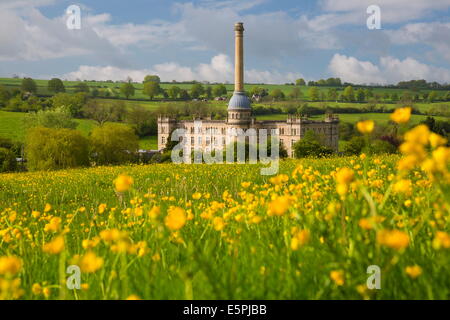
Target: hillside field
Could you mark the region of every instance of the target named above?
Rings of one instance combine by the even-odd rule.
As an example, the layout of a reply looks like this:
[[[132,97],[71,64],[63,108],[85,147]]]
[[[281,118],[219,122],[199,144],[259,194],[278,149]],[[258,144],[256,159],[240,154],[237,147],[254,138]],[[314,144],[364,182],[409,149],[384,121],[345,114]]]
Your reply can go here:
[[[84,81],[91,89],[95,88],[100,89],[109,89],[111,94],[115,94],[116,93],[120,95],[120,87],[122,83],[109,82],[103,81]],[[280,89],[286,96],[290,93],[294,87],[293,85],[269,84],[245,84],[246,91],[250,91],[254,87],[261,87],[270,90]],[[10,88],[20,88],[22,79],[17,78],[0,78],[0,84]],[[38,94],[43,95],[52,95],[52,93],[48,91],[47,86],[48,80],[35,79],[38,89]],[[390,88],[374,88],[373,93],[383,94],[387,93],[391,94],[396,93],[399,95],[408,90],[404,89]],[[136,90],[135,95],[132,99],[148,100],[148,96],[144,95],[142,91],[143,87],[143,83],[132,83]],[[179,87],[182,89],[190,90],[193,84],[179,83],[161,83],[162,89],[167,89],[174,85]],[[67,92],[73,92],[75,87],[80,81],[63,81]],[[304,98],[309,99],[308,94],[309,86],[300,86]],[[229,94],[233,92],[234,88],[234,84],[225,84],[226,87]],[[330,87],[322,86],[324,87],[318,87],[319,90],[326,93]],[[433,91],[428,89],[419,91],[421,94]],[[339,91],[342,91],[342,88],[338,88]],[[214,86],[213,84],[204,86]]]
[[[102,167],[61,171],[6,174],[0,174],[0,256],[20,257],[20,266],[14,275],[21,282],[9,291],[0,291],[3,296],[30,299],[123,299],[127,298],[168,299],[450,299],[450,274],[448,270],[450,256],[449,215],[449,189],[443,184],[432,183],[419,169],[404,178],[411,179],[411,185],[399,189],[395,169],[398,156],[381,156],[376,158],[344,158],[292,160],[281,161],[279,176],[260,175],[261,165],[182,165],[168,164],[141,166]],[[67,290],[65,268],[70,265],[78,265],[81,269],[81,290]],[[367,268],[374,265],[381,269],[381,290],[369,290],[366,284],[368,277]],[[343,167],[353,170],[355,178],[340,174],[339,183],[349,184],[348,194],[339,196],[336,190],[336,171]]]

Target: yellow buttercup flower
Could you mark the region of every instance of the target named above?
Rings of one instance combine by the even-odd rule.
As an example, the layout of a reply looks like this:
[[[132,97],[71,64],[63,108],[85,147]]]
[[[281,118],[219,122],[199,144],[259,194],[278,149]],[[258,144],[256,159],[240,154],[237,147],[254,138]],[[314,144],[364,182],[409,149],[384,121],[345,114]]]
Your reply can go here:
[[[342,270],[334,270],[330,272],[330,277],[334,282],[337,286],[343,286],[345,281],[344,276],[344,271]]]
[[[448,233],[441,231],[437,231],[432,243],[433,247],[433,248],[438,249],[444,248],[446,249],[450,248],[450,236]]]
[[[38,283],[34,283],[31,290],[33,294],[38,295],[42,294],[42,288],[40,284]]]
[[[411,114],[411,107],[402,107],[404,108],[399,108],[394,111],[390,116],[391,120],[399,124],[403,124],[408,122],[410,120]]]
[[[446,139],[438,134],[431,132],[429,138],[430,145],[434,148],[436,148],[440,146],[444,145],[447,143],[447,139]]]
[[[132,177],[129,176],[124,174],[120,174],[114,181],[115,189],[118,192],[124,192],[129,190],[134,182]]]
[[[408,247],[409,243],[409,236],[405,233],[399,230],[381,230],[377,232],[377,242],[380,244],[396,250],[400,250],[405,248]]]
[[[80,268],[82,272],[91,273],[93,273],[100,269],[103,265],[103,258],[99,257],[96,256],[96,254],[90,251],[91,252],[88,252],[81,258],[80,263]]]
[[[241,185],[243,188],[248,188],[251,184],[251,182],[242,182]]]
[[[368,134],[372,132],[374,129],[375,124],[373,120],[366,120],[364,121],[360,121],[357,123],[357,127],[358,131],[364,134]]]
[[[45,225],[44,230],[44,231],[49,232],[55,232],[59,230],[61,225],[62,219],[58,217],[52,217],[54,218],[50,219],[49,223]]]
[[[219,217],[215,217],[213,220],[214,229],[217,231],[220,231],[224,229],[225,225],[223,218]]]
[[[412,193],[412,184],[411,180],[407,179],[402,179],[398,181],[393,185],[393,191],[396,193],[402,193],[406,195],[411,195]]]
[[[426,125],[422,124],[415,127],[411,130],[405,133],[404,137],[405,141],[419,144],[424,145],[426,145],[429,141],[430,132],[428,126]]]
[[[354,171],[348,168],[341,168],[336,174],[336,182],[339,184],[345,184],[347,185],[353,181],[354,177]]]
[[[100,214],[104,213],[105,209],[106,211],[107,205],[105,204],[100,204],[98,208],[98,213]]]
[[[422,268],[420,266],[416,265],[412,266],[407,266],[405,269],[406,274],[410,277],[414,279],[421,275],[422,273]]]
[[[192,197],[194,200],[199,200],[202,196],[203,195],[199,192],[197,192],[193,194]]]
[[[22,265],[22,260],[19,258],[15,256],[4,256],[0,257],[0,275],[14,275],[21,271]]]
[[[64,250],[65,245],[63,236],[58,236],[55,238],[50,242],[43,245],[43,251],[46,253],[54,254],[58,254]]]
[[[44,211],[45,213],[49,212],[52,208],[52,206],[51,205],[47,203],[45,206]]]
[[[165,224],[170,230],[175,231],[181,229],[185,224],[187,219],[186,218],[186,214],[184,209],[177,207],[172,207],[168,209],[168,214],[165,219]]]
[[[291,249],[295,251],[296,250],[297,250],[308,243],[310,238],[310,234],[309,230],[301,230],[294,235],[291,240]]]
[[[279,216],[283,215],[289,208],[290,204],[290,200],[289,197],[285,196],[278,196],[268,204],[268,215],[272,215]]]

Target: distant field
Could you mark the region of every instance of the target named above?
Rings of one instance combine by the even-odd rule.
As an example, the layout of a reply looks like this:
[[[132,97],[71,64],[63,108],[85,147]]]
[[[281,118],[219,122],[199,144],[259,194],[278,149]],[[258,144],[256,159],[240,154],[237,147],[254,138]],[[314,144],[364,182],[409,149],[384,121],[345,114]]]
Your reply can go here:
[[[123,97],[120,93],[120,87],[122,83],[114,83],[103,81],[87,81],[85,82],[91,89],[96,88],[100,90],[109,90],[112,96]],[[262,87],[271,91],[275,89],[281,89],[286,95],[290,93],[294,87],[293,85],[263,84],[246,84],[245,86],[247,91],[249,91],[254,87]],[[10,87],[20,87],[22,79],[8,78],[0,78],[0,84]],[[379,88],[373,88],[373,93],[383,94],[387,92],[390,94],[396,93],[399,95],[408,90],[403,89]],[[35,80],[38,87],[38,94],[45,95],[52,95],[47,89],[48,80]],[[142,91],[143,85],[142,83],[133,83],[136,90],[135,95],[132,99],[148,99],[148,96],[144,95]],[[183,89],[190,90],[193,84],[165,83],[161,83],[162,89],[167,89],[175,85]],[[75,85],[79,83],[79,81],[63,81],[67,92],[73,92]],[[304,98],[309,100],[308,93],[309,86],[300,86]],[[231,94],[234,89],[234,84],[225,84],[229,94]],[[318,87],[320,92],[326,93],[330,87]],[[433,90],[421,90],[420,94],[431,91]],[[341,92],[343,88],[338,88],[338,92]],[[442,94],[446,91],[438,91]],[[205,87],[210,86],[215,86],[213,85],[205,85]]]
[[[16,141],[23,142],[25,138],[26,132],[26,124],[25,126],[26,113],[0,111],[0,137],[4,137]],[[96,125],[95,121],[87,119],[74,119],[78,124],[77,129],[87,136],[93,129]],[[157,136],[147,137],[140,140],[140,148],[145,149],[157,149]]]
[[[341,121],[346,122],[352,123],[356,123],[357,121],[370,119],[376,122],[381,123],[388,123],[390,114],[386,113],[350,113],[348,114],[338,114]],[[287,114],[274,114],[272,115],[266,115],[256,116],[257,120],[287,120]],[[411,115],[411,123],[417,123],[426,119],[427,116],[421,115]],[[310,117],[312,119],[322,119],[325,117],[322,115],[318,115]],[[437,120],[449,120],[448,118],[442,117],[433,117]]]

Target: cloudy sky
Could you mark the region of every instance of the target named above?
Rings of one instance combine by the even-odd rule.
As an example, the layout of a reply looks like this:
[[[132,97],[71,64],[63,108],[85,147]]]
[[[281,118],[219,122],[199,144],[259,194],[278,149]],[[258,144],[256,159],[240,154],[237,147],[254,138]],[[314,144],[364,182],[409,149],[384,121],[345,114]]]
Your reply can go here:
[[[396,83],[401,80],[422,79],[444,83],[450,81],[450,0],[220,0],[177,1],[167,0],[0,0],[0,77],[10,77],[14,74],[36,78],[60,77],[66,79],[124,80],[128,77],[140,82],[146,74],[157,74],[165,81],[195,80],[217,82],[233,81],[233,24],[241,20],[245,25],[245,51],[246,82],[285,83],[300,77],[310,80],[337,76],[345,81],[357,83]],[[81,30],[69,30],[66,25],[67,20],[66,9],[73,3],[81,7]],[[367,7],[375,3],[381,8],[381,29],[369,30],[366,23],[368,16]]]

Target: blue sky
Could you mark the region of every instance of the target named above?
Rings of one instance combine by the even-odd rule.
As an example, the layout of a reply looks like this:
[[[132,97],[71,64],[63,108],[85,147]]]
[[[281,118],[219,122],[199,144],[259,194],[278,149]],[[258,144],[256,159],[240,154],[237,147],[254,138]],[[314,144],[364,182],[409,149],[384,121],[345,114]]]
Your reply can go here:
[[[239,21],[245,22],[245,65],[247,82],[286,83],[301,77],[310,80],[331,77],[339,77],[346,81],[357,83],[395,83],[402,80],[421,79],[450,84],[450,0],[379,0],[375,3],[380,7],[381,30],[369,30],[365,22],[369,16],[366,11],[374,0],[277,0],[222,0],[177,1],[165,0],[87,0],[81,1],[59,0],[0,0],[0,76],[9,77],[14,74],[39,78],[60,77],[66,79],[125,80],[128,76],[139,82],[147,73],[157,73],[164,81],[179,80],[195,80],[215,82],[231,82],[233,78],[233,23]],[[81,6],[81,30],[67,30],[65,8],[73,4]]]

